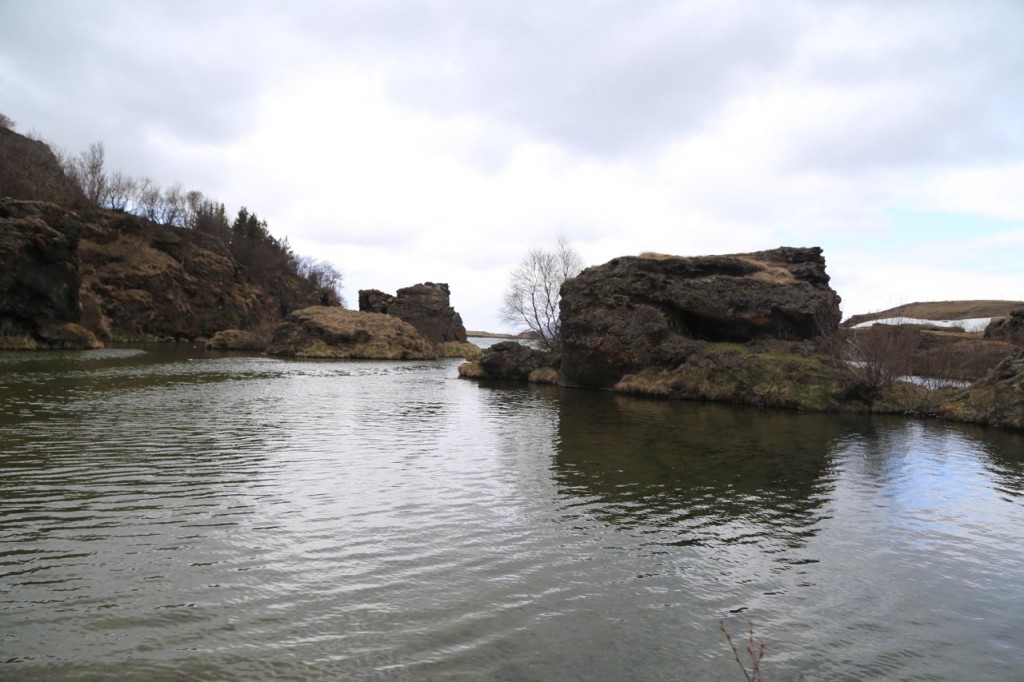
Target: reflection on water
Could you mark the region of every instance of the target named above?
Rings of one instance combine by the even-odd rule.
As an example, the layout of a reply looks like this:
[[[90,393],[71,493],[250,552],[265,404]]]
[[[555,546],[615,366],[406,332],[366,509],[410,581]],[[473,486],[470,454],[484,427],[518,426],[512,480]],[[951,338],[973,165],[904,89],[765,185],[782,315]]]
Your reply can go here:
[[[173,346],[84,352],[1,354],[0,367],[0,678],[235,679],[263,678],[394,679],[736,679],[739,673],[716,628],[720,618],[737,631],[749,616],[770,643],[765,672],[775,679],[970,679],[1013,679],[1024,629],[1024,487],[1024,439],[1018,435],[931,422],[778,412],[632,399],[601,393],[457,380],[457,362],[302,362]]]

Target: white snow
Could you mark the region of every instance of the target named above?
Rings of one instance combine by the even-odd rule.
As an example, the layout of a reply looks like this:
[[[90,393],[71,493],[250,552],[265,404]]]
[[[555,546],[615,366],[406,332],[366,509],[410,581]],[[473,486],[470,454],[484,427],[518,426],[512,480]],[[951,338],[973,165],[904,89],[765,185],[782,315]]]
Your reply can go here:
[[[958,327],[962,328],[967,332],[983,332],[993,318],[989,317],[954,320],[932,320],[904,317],[894,317],[873,320],[857,324],[852,328],[867,328],[878,324],[897,325],[901,324],[912,325],[923,325],[953,328]]]

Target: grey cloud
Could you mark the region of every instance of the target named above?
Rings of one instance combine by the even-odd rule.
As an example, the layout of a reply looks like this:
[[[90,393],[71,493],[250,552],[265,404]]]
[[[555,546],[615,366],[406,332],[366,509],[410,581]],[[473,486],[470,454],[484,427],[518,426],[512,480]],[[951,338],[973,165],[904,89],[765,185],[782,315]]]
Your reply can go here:
[[[399,0],[295,1],[256,0],[243,3],[52,0],[0,4],[0,110],[49,137],[85,145],[95,138],[136,157],[142,173],[151,162],[143,144],[149,134],[162,130],[188,142],[219,144],[235,140],[253,124],[258,100],[276,84],[331,59],[387,68],[391,94],[403,105],[440,115],[470,115],[499,125],[505,140],[487,142],[468,156],[486,169],[498,168],[513,136],[541,139],[582,155],[617,157],[653,152],[708,125],[734,97],[788,78],[859,88],[883,81],[921,90],[921,96],[811,126],[790,143],[789,164],[844,170],[1019,153],[1024,106],[1024,41],[1019,40],[1024,10],[1019,3],[990,0],[967,12],[962,4],[855,1],[822,3],[798,1],[774,3],[622,0],[482,2],[470,0],[412,3]],[[864,48],[809,56],[800,51],[806,38],[825,27],[842,26],[847,15],[920,28],[881,48],[865,33]]]
[[[435,38],[432,53],[418,66],[414,63],[398,72],[393,91],[400,100],[431,110],[446,113],[474,112],[497,117],[529,134],[585,154],[614,155],[655,148],[668,138],[698,129],[718,110],[729,93],[788,56],[795,23],[788,15],[744,4],[745,11],[730,12],[729,3],[706,6],[698,4],[612,2],[556,5],[526,2],[513,6],[476,4]]]

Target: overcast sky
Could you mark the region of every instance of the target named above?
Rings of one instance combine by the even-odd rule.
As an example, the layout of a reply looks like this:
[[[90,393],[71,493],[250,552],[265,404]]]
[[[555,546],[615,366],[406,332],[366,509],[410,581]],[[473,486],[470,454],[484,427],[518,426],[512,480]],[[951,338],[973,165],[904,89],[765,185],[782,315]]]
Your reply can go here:
[[[109,168],[199,190],[235,211],[244,204],[299,253],[329,260],[345,275],[345,296],[353,307],[362,288],[390,291],[422,281],[449,282],[454,305],[470,329],[503,330],[497,313],[509,273],[530,247],[551,245],[562,232],[590,265],[646,251],[686,255],[744,252],[781,246],[822,246],[846,316],[914,301],[985,298],[1024,300],[1024,1],[995,1],[538,0],[266,0],[0,0],[0,112],[70,153],[102,140]]]

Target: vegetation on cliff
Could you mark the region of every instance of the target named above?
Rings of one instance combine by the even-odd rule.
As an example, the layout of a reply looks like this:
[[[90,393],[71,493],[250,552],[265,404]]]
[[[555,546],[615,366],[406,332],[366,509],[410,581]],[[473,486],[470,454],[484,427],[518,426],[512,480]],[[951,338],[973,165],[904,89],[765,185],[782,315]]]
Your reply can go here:
[[[196,191],[184,192],[179,185],[163,189],[147,178],[136,179],[105,169],[102,144],[95,144],[76,158],[54,153],[45,143],[19,135],[7,126],[0,126],[0,259],[4,267],[0,283],[0,346],[11,348],[53,347],[71,345],[77,337],[66,330],[56,338],[51,331],[66,324],[80,325],[94,338],[81,334],[81,347],[92,347],[97,341],[208,337],[226,328],[247,329],[269,338],[269,329],[291,311],[314,305],[341,305],[341,275],[330,263],[296,255],[285,240],[273,236],[266,221],[243,206],[230,221],[224,206]]]

